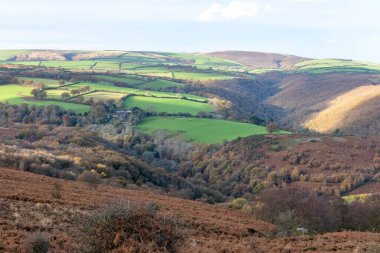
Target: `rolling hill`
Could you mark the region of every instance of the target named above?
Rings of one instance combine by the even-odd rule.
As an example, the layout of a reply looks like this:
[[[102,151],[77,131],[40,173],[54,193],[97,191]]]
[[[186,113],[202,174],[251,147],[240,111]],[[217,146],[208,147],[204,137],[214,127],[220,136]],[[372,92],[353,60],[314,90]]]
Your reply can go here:
[[[307,58],[299,57],[300,56],[287,55],[272,53],[253,52],[241,51],[221,51],[219,52],[212,52],[204,54],[205,55],[226,59],[248,66],[255,69],[291,69],[298,63],[308,60]]]
[[[338,129],[348,134],[371,135],[380,133],[380,128],[376,112],[379,108],[375,91],[380,81],[380,64],[341,59],[312,59],[290,55],[268,53],[237,51],[225,51],[205,53],[179,53],[127,51],[80,51],[50,50],[2,50],[0,54],[3,66],[22,66],[39,72],[42,78],[45,67],[52,71],[68,70],[72,73],[81,73],[92,74],[89,82],[94,92],[120,92],[139,96],[126,99],[127,108],[138,107],[155,111],[159,113],[189,113],[195,116],[199,113],[208,112],[216,112],[234,120],[248,122],[255,116],[267,121],[273,119],[282,127],[291,130],[309,130],[324,133],[332,133]],[[192,94],[201,95],[204,100],[217,98],[231,105],[222,107],[213,104],[213,109],[208,105],[186,100],[176,102],[166,97],[183,96],[179,94],[184,94],[191,99]],[[84,83],[62,89],[50,90],[47,94],[56,100],[66,90],[77,88]],[[49,85],[59,80],[39,79]],[[99,101],[95,93],[83,96]],[[28,100],[30,104],[48,104],[40,102]],[[68,108],[66,101],[55,101]],[[118,100],[123,97],[118,94],[112,97]],[[113,96],[103,94],[104,99]],[[18,98],[18,103],[27,100]],[[84,107],[76,111],[85,112]],[[147,94],[153,98],[142,97]]]

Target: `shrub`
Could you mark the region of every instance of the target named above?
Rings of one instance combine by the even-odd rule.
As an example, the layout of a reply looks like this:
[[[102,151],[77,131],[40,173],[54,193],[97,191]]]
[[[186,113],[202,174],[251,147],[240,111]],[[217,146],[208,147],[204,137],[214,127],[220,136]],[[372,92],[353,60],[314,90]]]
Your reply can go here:
[[[334,210],[328,200],[323,197],[319,196],[315,193],[304,189],[282,188],[278,189],[271,189],[264,191],[260,196],[262,204],[255,208],[254,213],[258,218],[273,223],[277,223],[281,213],[289,211],[295,212],[292,215],[292,219],[298,221],[297,225],[307,228],[310,232],[320,232],[331,231],[335,226]]]
[[[294,210],[289,210],[279,213],[279,214],[275,220],[274,224],[277,225],[278,236],[285,237],[294,235],[296,231],[296,229],[299,223],[297,216]]]
[[[58,199],[62,198],[62,194],[63,186],[59,181],[55,181],[53,184],[52,193],[52,197]]]
[[[244,206],[245,205],[247,204],[247,200],[243,198],[238,198],[233,200],[229,203],[229,207],[232,208],[240,210],[242,210]]]
[[[87,183],[91,188],[97,188],[98,186],[102,181],[97,173],[92,172],[88,171],[84,171],[86,172],[81,173],[78,178],[79,181]]]
[[[349,229],[363,231],[380,232],[380,195],[374,195],[367,198],[363,201],[358,200],[351,203],[348,207],[347,228]]]
[[[30,234],[26,237],[25,242],[25,249],[26,253],[47,253],[49,249],[50,245],[50,239],[48,235],[44,233],[39,232],[35,232],[35,233]]]
[[[139,205],[134,205],[127,202],[119,201],[114,200],[108,203],[103,207],[87,215],[81,222],[81,232],[79,238],[82,243],[82,252],[153,252],[175,252],[178,245],[182,238],[181,234],[178,229],[176,221],[170,218],[161,216],[158,212],[156,207],[151,204],[147,207]]]

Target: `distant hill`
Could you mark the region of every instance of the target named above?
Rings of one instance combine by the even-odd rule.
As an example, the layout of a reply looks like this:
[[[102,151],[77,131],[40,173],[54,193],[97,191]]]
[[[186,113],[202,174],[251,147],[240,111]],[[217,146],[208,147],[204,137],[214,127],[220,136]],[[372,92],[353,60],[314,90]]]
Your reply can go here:
[[[308,129],[322,133],[332,133],[338,129],[348,134],[361,135],[371,135],[380,134],[380,117],[378,113],[380,106],[378,99],[380,95],[380,65],[378,64],[347,59],[312,59],[286,54],[240,51],[218,51],[206,53],[189,53],[155,52],[108,50],[98,51],[69,50],[0,50],[0,65],[11,68],[18,65],[30,67],[34,72],[39,71],[42,77],[55,68],[90,74],[97,73],[100,77],[106,73],[108,81],[129,86],[135,88],[178,93],[194,93],[209,98],[221,98],[226,104],[217,108],[219,114],[223,114],[225,118],[246,122],[256,117],[266,120],[274,119],[282,127],[286,127],[290,130]],[[99,80],[95,80],[98,76],[93,76],[94,81],[105,81],[104,76]],[[166,113],[171,111],[172,107],[167,107]],[[196,86],[192,83],[203,84]]]
[[[216,52],[205,53],[206,55],[230,60],[253,68],[266,69],[292,69],[295,64],[305,61],[310,59],[297,56],[280,54],[272,53],[252,52],[244,51],[220,51]]]
[[[279,91],[273,96],[269,97],[264,103],[279,107],[287,111],[286,116],[283,117],[283,124],[287,125],[291,127],[300,126],[319,132],[326,133],[331,133],[338,129],[343,131],[348,134],[353,134],[368,135],[380,133],[379,117],[378,112],[380,108],[378,100],[380,96],[379,74],[332,73],[314,74],[303,73],[284,77],[278,84]]]

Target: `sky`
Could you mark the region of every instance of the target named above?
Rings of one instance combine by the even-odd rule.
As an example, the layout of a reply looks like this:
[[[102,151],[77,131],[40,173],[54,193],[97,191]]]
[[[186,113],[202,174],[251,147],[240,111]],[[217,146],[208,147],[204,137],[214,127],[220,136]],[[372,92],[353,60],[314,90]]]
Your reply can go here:
[[[94,50],[134,50],[184,52],[205,52],[225,50],[240,50],[283,53],[315,58],[343,58],[376,62],[380,63],[380,0],[374,0],[63,0],[0,0],[0,49],[71,49]]]

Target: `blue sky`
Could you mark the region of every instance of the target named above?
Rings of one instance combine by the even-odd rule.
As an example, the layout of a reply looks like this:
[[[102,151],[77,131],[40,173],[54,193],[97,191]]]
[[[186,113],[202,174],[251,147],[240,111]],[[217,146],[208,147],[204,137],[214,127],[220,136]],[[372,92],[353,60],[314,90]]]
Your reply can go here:
[[[285,53],[318,58],[345,58],[380,62],[380,30],[379,19],[380,1],[375,0],[201,0],[32,0],[0,0],[0,48],[5,49],[31,48],[38,49],[104,49],[147,50],[189,52],[204,52],[220,50],[244,50]]]

